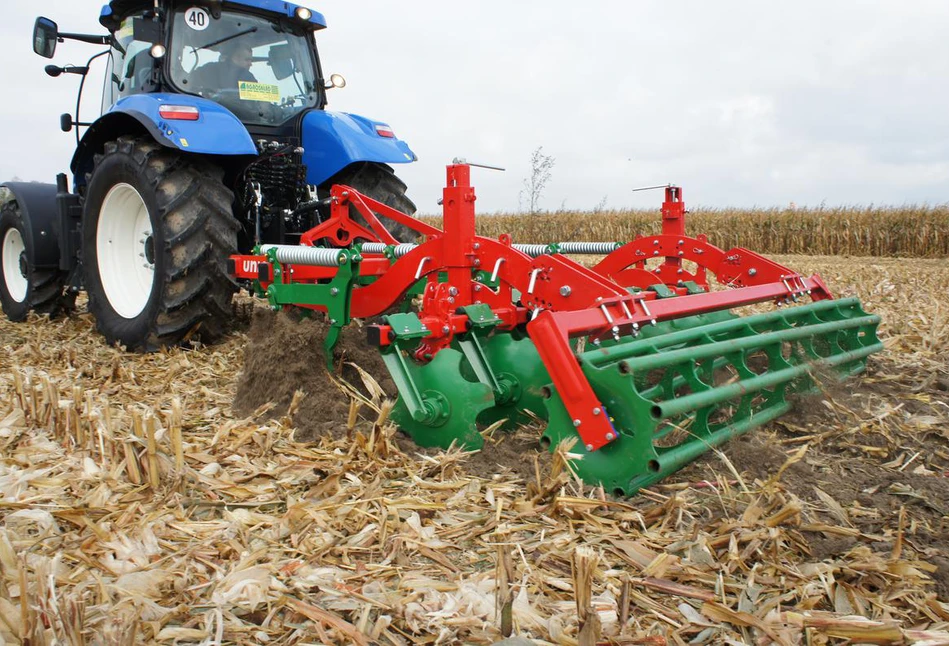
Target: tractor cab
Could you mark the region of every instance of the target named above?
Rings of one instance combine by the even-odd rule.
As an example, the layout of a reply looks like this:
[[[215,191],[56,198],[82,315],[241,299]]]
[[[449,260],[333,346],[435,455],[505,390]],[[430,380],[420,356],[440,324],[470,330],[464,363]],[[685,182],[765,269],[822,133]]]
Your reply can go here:
[[[224,106],[248,126],[279,127],[307,110],[325,105],[325,91],[312,32],[325,26],[322,17],[305,8],[289,6],[283,14],[263,10],[262,2],[228,4],[228,8],[222,8],[221,3],[193,4],[170,3],[158,13],[148,5],[117,0],[104,8],[101,22],[112,34],[111,65],[103,98],[103,110],[107,110],[119,99],[137,94],[163,91],[204,97]]]

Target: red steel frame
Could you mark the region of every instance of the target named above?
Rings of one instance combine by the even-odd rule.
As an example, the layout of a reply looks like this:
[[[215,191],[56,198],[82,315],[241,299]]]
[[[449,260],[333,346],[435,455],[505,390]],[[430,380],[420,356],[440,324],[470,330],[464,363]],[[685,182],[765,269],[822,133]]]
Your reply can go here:
[[[447,185],[444,191],[444,230],[433,227],[344,186],[333,187],[330,218],[304,235],[301,243],[311,246],[324,239],[334,246],[347,246],[358,240],[398,244],[374,213],[405,225],[427,239],[394,263],[382,254],[363,254],[358,275],[377,279],[352,291],[351,316],[357,318],[377,317],[402,301],[408,291],[422,279],[427,280],[419,318],[431,333],[415,352],[415,360],[426,361],[451,343],[453,336],[467,331],[468,319],[458,308],[487,303],[501,320],[502,331],[524,323],[587,449],[596,450],[616,439],[616,432],[581,369],[569,340],[583,336],[596,340],[637,334],[640,327],[656,322],[770,301],[780,303],[806,295],[815,300],[833,298],[818,275],[807,278],[742,247],[724,251],[708,243],[706,236],[685,236],[685,208],[680,187],[667,187],[662,210],[663,223],[661,235],[638,237],[589,268],[557,253],[533,258],[513,247],[509,235],[496,240],[475,235],[475,191],[470,182],[470,166],[458,163],[447,168]],[[273,276],[266,255],[233,256],[238,279],[259,280],[266,290]],[[297,283],[311,283],[335,277],[336,268],[287,264],[280,279]],[[729,290],[690,294],[681,283],[690,280],[708,289],[707,271]],[[491,274],[498,283],[497,290],[473,279],[478,269]],[[662,298],[649,288],[662,283],[677,294],[677,298]],[[381,325],[378,337],[385,346],[396,337],[389,327]],[[350,219],[350,205],[362,215],[368,227]],[[647,269],[650,258],[662,263],[654,270]],[[691,261],[698,268],[689,272],[683,261]],[[515,289],[521,300],[515,303]]]

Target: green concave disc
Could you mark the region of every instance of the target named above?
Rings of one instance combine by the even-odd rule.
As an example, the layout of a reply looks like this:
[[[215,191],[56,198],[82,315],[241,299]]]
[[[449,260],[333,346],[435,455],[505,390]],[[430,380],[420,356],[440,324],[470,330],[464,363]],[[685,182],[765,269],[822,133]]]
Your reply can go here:
[[[428,364],[417,364],[412,361],[407,361],[410,376],[423,398],[440,412],[434,419],[420,422],[413,419],[400,396],[392,412],[392,419],[420,446],[448,449],[454,443],[469,450],[479,450],[485,443],[478,429],[477,418],[483,410],[494,405],[493,391],[486,385],[465,379],[461,373],[462,353],[452,349],[441,350]]]
[[[530,337],[517,338],[511,334],[502,332],[489,337],[484,344],[484,352],[487,362],[506,391],[507,399],[482,412],[477,420],[486,427],[501,420],[507,420],[500,428],[509,431],[539,419],[546,419],[546,409],[542,392],[552,381]]]

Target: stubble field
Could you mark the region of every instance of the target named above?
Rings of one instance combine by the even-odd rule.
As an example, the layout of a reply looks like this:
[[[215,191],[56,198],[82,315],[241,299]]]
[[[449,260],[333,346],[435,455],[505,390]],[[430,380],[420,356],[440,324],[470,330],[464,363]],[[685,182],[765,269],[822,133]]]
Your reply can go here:
[[[236,328],[223,345],[137,356],[104,346],[84,313],[58,321],[0,322],[0,637],[6,643],[475,644],[496,642],[509,622],[516,634],[555,644],[594,643],[578,629],[576,598],[589,584],[604,644],[813,643],[949,644],[949,267],[945,260],[785,256],[777,259],[804,272],[819,271],[837,295],[859,295],[868,311],[881,314],[886,353],[872,358],[867,376],[800,402],[792,415],[724,447],[633,499],[618,500],[571,480],[561,461],[535,451],[530,429],[501,439],[481,456],[416,451],[386,423],[383,390],[350,368],[335,380],[306,358],[307,331],[251,311],[261,306],[244,301],[235,308]],[[255,353],[255,370],[269,369],[270,382],[337,388],[333,404],[307,405],[327,393],[267,393],[279,406],[233,412],[245,348]],[[272,362],[260,358],[260,341],[285,334],[286,343],[271,343]],[[344,377],[363,400],[350,407]]]

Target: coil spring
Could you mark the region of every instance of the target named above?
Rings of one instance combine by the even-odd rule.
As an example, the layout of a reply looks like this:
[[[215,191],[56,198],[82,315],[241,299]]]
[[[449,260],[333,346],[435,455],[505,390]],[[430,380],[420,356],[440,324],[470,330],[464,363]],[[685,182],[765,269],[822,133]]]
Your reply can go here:
[[[615,242],[563,242],[558,244],[561,253],[570,254],[578,254],[601,255],[609,254],[618,249],[623,245]]]
[[[418,247],[418,244],[406,243],[405,243],[394,246],[394,254],[396,258],[400,258],[406,255]],[[367,253],[380,254],[384,252],[388,245],[381,243],[366,243],[362,245],[362,252]]]
[[[276,258],[279,263],[315,266],[336,267],[346,263],[347,257],[343,250],[337,249],[291,245],[266,245],[261,248],[262,253],[266,254],[272,250],[276,251]]]
[[[541,244],[515,244],[511,246],[517,250],[530,256],[535,258],[549,253],[549,246]]]

